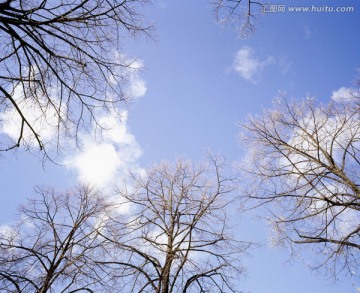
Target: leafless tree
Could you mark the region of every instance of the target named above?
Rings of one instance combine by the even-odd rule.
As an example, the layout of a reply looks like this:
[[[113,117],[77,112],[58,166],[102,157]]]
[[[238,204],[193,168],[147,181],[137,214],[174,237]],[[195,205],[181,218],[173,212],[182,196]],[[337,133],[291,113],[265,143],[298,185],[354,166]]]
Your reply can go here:
[[[284,98],[275,99],[273,110],[264,110],[261,115],[251,116],[243,125],[242,141],[247,145],[250,155],[241,166],[250,176],[249,196],[258,203],[264,205],[270,210],[278,241],[291,247],[295,244],[306,244],[318,251],[322,257],[320,261],[314,264],[314,268],[324,268],[335,276],[342,272],[357,271],[360,267],[360,160],[359,154],[360,144],[360,113],[359,92],[355,92],[352,98],[326,104],[316,104],[312,98],[301,101],[288,101]]]
[[[118,247],[122,255],[121,260],[99,262],[103,265],[114,270],[114,278],[120,277],[124,283],[123,291],[131,292],[238,292],[232,284],[233,277],[238,281],[243,272],[242,268],[239,262],[241,256],[252,244],[238,241],[231,235],[227,211],[228,205],[235,199],[231,195],[233,189],[232,180],[223,175],[223,161],[213,159],[210,165],[196,164],[183,160],[178,160],[175,164],[163,163],[150,169],[143,176],[133,175],[134,185],[124,190],[118,188],[118,193],[122,199],[122,204],[130,211],[121,224],[125,228],[108,231],[107,235]]]
[[[147,0],[125,0],[121,1],[93,0],[56,1],[40,0],[33,1],[15,0],[0,1],[0,113],[8,112],[10,116],[18,121],[18,133],[3,140],[1,150],[8,150],[18,147],[21,143],[30,144],[27,135],[40,149],[44,148],[42,128],[47,124],[57,131],[57,138],[65,134],[75,139],[79,130],[86,128],[91,124],[97,124],[99,111],[110,111],[112,115],[116,114],[119,106],[127,102],[131,96],[126,86],[126,80],[129,76],[129,71],[136,69],[137,65],[125,55],[120,53],[120,43],[126,36],[144,33],[148,35],[150,27],[141,24],[140,7]]]
[[[260,1],[246,0],[213,0],[212,3],[214,10],[216,20],[221,24],[228,24],[233,25],[242,37],[246,37],[251,34],[255,31],[255,23],[257,15],[263,12],[265,6],[268,1],[258,0]]]
[[[107,273],[97,268],[94,260],[106,257],[107,241],[99,236],[101,231],[108,221],[109,215],[107,211],[109,207],[100,195],[88,187],[79,187],[64,193],[58,193],[51,189],[43,188],[37,188],[37,197],[30,200],[20,208],[20,219],[16,224],[9,226],[1,226],[0,233],[0,292],[7,292],[107,292],[119,292],[114,289],[115,281],[109,279]]]

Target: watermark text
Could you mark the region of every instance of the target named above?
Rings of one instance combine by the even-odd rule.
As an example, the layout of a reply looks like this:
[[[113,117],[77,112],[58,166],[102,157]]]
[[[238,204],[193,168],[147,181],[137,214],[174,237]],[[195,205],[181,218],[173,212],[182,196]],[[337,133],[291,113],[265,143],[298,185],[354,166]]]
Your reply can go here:
[[[262,13],[274,13],[295,12],[316,13],[347,13],[354,12],[354,9],[355,10],[353,6],[332,6],[324,5],[318,6],[314,5],[308,6],[289,6],[281,4],[266,4],[268,5],[263,5],[262,9]]]

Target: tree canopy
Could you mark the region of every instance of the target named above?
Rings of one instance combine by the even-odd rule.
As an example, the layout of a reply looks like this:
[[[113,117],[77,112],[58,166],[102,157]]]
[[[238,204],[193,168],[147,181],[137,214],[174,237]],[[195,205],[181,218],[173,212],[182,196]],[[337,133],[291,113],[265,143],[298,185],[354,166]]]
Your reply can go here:
[[[1,150],[10,150],[23,144],[28,147],[37,147],[43,150],[47,144],[52,143],[61,150],[59,139],[63,136],[76,140],[78,132],[92,126],[102,127],[98,122],[99,115],[105,111],[119,117],[119,107],[125,105],[131,98],[132,94],[127,87],[127,80],[131,71],[139,69],[136,60],[126,56],[121,50],[123,39],[130,35],[149,34],[151,27],[143,25],[143,20],[139,12],[142,4],[148,1],[139,0],[113,1],[98,0],[53,1],[39,1],[8,0],[0,3],[0,90],[0,106],[1,116],[0,123],[14,123],[11,133],[2,134]],[[56,133],[51,137],[47,137],[50,131]]]
[[[110,261],[99,262],[103,265],[114,270],[114,275],[119,276],[124,283],[124,289],[128,292],[238,292],[238,285],[236,281],[244,272],[241,262],[241,256],[247,253],[252,243],[239,240],[233,233],[229,219],[229,206],[235,199],[232,193],[234,188],[231,178],[225,176],[224,163],[218,159],[211,159],[209,164],[196,164],[180,159],[175,164],[165,163],[155,166],[142,175],[133,175],[134,184],[128,188],[117,190],[121,202],[129,209],[129,213],[124,218],[120,226],[107,233],[119,250],[121,258]]]
[[[289,244],[302,244],[317,248],[323,260],[317,267],[325,267],[334,274],[345,269],[349,272],[359,267],[360,233],[359,223],[360,217],[360,160],[359,156],[360,128],[359,94],[357,91],[351,99],[317,105],[313,99],[309,98],[302,101],[288,101],[282,98],[275,100],[273,109],[265,110],[261,115],[251,116],[243,125],[242,141],[248,146],[250,154],[245,163],[240,167],[252,177],[251,188],[248,189],[248,196],[258,204],[263,205],[270,209],[272,219],[277,235],[276,241]]]

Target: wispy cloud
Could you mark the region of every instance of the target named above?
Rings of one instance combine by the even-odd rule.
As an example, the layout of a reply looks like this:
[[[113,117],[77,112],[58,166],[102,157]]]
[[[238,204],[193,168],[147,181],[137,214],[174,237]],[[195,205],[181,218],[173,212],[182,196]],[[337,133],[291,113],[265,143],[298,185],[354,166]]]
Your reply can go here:
[[[309,39],[311,37],[312,33],[312,32],[311,28],[307,25],[305,25],[304,28],[304,33],[305,39]]]
[[[262,70],[267,66],[271,64],[275,63],[275,57],[270,56],[263,60],[258,59],[254,55],[254,51],[249,47],[245,46],[236,52],[233,64],[233,70],[240,74],[240,76],[249,82],[255,84],[260,81]]]

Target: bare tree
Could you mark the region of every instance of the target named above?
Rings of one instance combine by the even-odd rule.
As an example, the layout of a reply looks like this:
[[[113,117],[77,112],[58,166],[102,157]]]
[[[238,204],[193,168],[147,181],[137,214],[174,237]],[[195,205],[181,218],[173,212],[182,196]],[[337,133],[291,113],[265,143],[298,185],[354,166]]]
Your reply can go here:
[[[360,145],[360,112],[358,91],[351,99],[325,104],[316,104],[312,98],[301,101],[286,101],[283,97],[275,100],[273,109],[264,111],[260,116],[252,116],[242,125],[244,132],[241,138],[247,146],[250,154],[246,161],[241,166],[251,177],[249,197],[266,206],[270,210],[277,234],[277,240],[293,247],[293,244],[305,244],[317,249],[322,258],[314,267],[323,268],[335,275],[341,272],[355,271],[360,268],[360,161],[359,153]]]
[[[16,224],[9,226],[1,226],[0,233],[0,292],[7,292],[116,292],[113,281],[109,279],[107,273],[97,268],[94,259],[102,259],[106,254],[107,245],[108,241],[100,237],[100,233],[107,223],[109,216],[108,211],[109,207],[98,193],[87,187],[79,187],[64,193],[56,193],[52,189],[38,188],[36,198],[30,200],[20,208],[20,219]]]
[[[256,16],[262,12],[263,12],[265,6],[268,1],[239,0],[214,0],[211,2],[214,9],[215,17],[217,21],[221,24],[228,24],[233,25],[242,37],[246,37],[255,32],[255,26]]]
[[[232,237],[227,212],[227,206],[235,199],[230,195],[233,190],[232,180],[223,175],[223,162],[216,160],[211,161],[212,166],[202,164],[196,165],[184,160],[178,160],[174,165],[163,163],[148,170],[144,176],[133,175],[134,185],[124,190],[117,190],[124,204],[129,210],[128,216],[119,224],[125,228],[107,231],[106,237],[116,244],[122,255],[121,260],[99,262],[108,269],[113,268],[115,278],[120,277],[124,283],[123,291],[130,292],[237,292],[232,283],[232,278],[238,279],[243,272],[239,261],[241,256],[252,244],[238,241]]]
[[[118,106],[127,102],[131,96],[126,87],[126,80],[129,76],[129,71],[137,69],[137,63],[120,53],[120,41],[127,36],[149,32],[150,27],[142,25],[139,10],[141,4],[149,1],[143,0],[128,0],[118,1],[92,0],[56,1],[38,0],[34,1],[14,0],[0,1],[0,112],[7,112],[18,121],[18,135],[7,137],[7,142],[3,142],[2,150],[8,150],[17,147],[22,143],[29,144],[28,136],[40,149],[44,148],[42,128],[47,124],[57,131],[57,136],[67,135],[75,139],[79,130],[86,128],[91,124],[97,125],[97,117],[101,111],[110,111],[112,115],[117,114]]]

